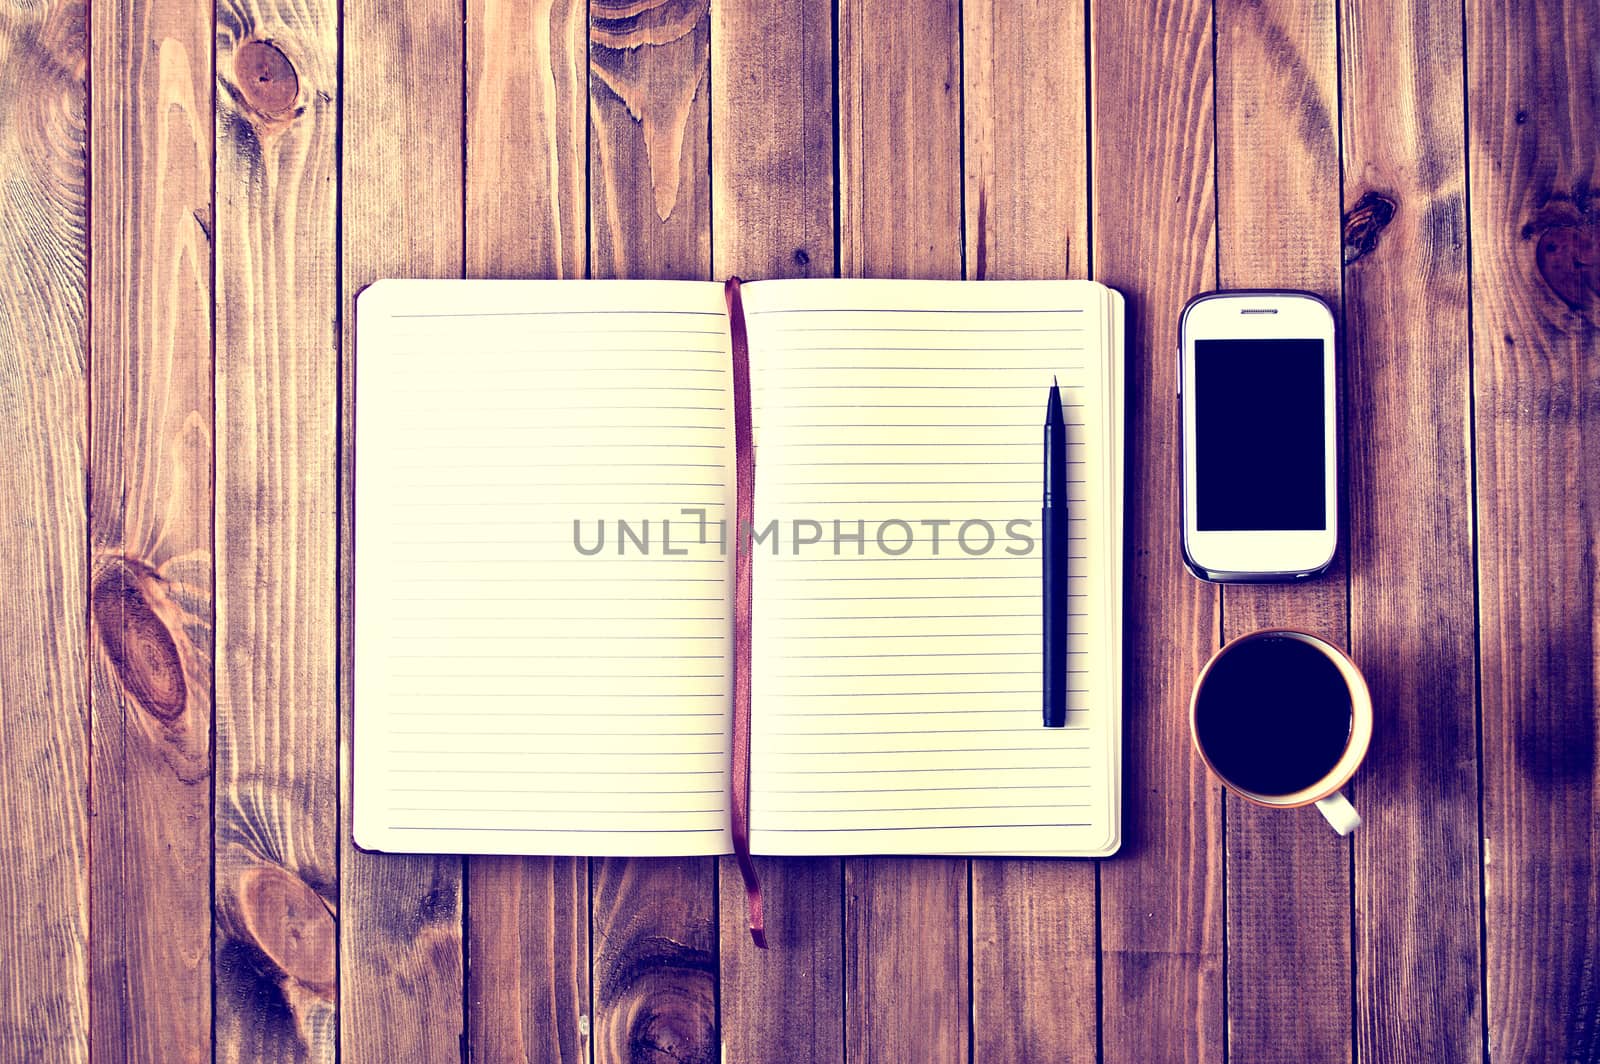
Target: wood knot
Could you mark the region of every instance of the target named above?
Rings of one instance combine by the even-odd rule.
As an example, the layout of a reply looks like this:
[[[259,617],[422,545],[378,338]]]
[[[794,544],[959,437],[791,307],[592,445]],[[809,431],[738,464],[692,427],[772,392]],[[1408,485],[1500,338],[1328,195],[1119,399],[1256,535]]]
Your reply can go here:
[[[324,901],[303,880],[278,866],[266,865],[248,869],[241,875],[238,910],[246,933],[269,961],[290,978],[320,995],[330,995],[334,987],[337,937],[335,920]]]
[[[715,961],[707,951],[661,936],[648,936],[631,941],[601,978],[602,998],[611,1003],[616,1026],[605,1032],[614,1056],[638,1064],[715,1064],[719,1056],[715,993]]]
[[[1535,258],[1539,274],[1551,291],[1570,308],[1594,324],[1600,325],[1600,209],[1592,208],[1586,194],[1553,197],[1540,212],[1534,223],[1525,229],[1524,237],[1536,235]]]
[[[669,219],[676,208],[685,165],[686,139],[690,115],[708,69],[710,50],[709,0],[591,0],[589,66],[592,77],[620,102],[627,118],[638,124],[645,148],[656,212],[661,221]],[[592,94],[596,136],[613,138],[612,124],[625,116],[614,111],[604,94]]]
[[[1348,265],[1368,255],[1377,247],[1380,234],[1394,218],[1397,208],[1395,200],[1371,190],[1363,194],[1352,209],[1346,213],[1343,222],[1343,262]]]
[[[155,586],[159,580],[154,571],[140,564],[118,558],[95,578],[91,592],[91,610],[102,642],[120,683],[144,710],[167,724],[179,719],[187,705],[187,684],[179,651],[170,631],[157,615],[145,590],[145,585]]]
[[[455,890],[449,886],[431,888],[418,902],[417,915],[421,925],[433,924],[452,919],[457,915],[459,899]]]
[[[251,40],[240,47],[235,58],[235,74],[237,85],[245,103],[260,114],[267,116],[280,116],[294,107],[299,95],[298,75],[293,65],[280,49],[268,41]]]
[[[635,49],[647,45],[662,45],[686,36],[709,11],[709,0],[591,0],[591,40],[608,48],[621,49]]]

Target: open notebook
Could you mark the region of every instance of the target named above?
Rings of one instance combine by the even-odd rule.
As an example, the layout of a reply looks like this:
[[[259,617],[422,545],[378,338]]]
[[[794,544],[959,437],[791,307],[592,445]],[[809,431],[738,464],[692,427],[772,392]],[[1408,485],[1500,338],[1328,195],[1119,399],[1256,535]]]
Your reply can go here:
[[[357,845],[381,851],[588,855],[698,855],[730,852],[730,539],[721,521],[734,507],[733,411],[727,312],[719,282],[388,281],[367,288],[357,303],[354,828]],[[796,280],[744,284],[756,463],[752,668],[750,850],[762,854],[1110,854],[1120,843],[1122,298],[1098,283]],[[1042,729],[1039,532],[1041,427],[1052,375],[1069,403],[1072,700],[1066,729]]]

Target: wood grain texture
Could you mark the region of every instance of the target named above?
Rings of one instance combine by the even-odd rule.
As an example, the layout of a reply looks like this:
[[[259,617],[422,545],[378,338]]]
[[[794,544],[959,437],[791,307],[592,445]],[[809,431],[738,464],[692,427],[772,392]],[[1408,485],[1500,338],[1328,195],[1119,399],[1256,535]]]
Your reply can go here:
[[[898,4],[884,0],[843,0],[838,7],[838,77],[840,264],[844,276],[959,278],[963,273],[961,197],[960,16],[956,3]],[[967,1055],[970,1036],[970,946],[968,862],[939,858],[852,858],[845,860],[845,1056],[852,1061],[953,1060]]]
[[[470,277],[584,277],[587,265],[587,31],[584,4],[560,0],[469,0],[466,23],[467,70],[465,208],[466,273]],[[467,1057],[474,1061],[586,1062],[589,1056],[590,979],[588,862],[580,857],[472,857],[467,860],[466,951]]]
[[[840,0],[838,7],[838,82],[840,270],[846,277],[960,278],[963,274],[961,156],[960,16],[955,0],[900,5],[889,0]]]
[[[466,0],[409,7],[328,0],[178,0],[0,3],[0,628],[1,1060],[332,1060],[718,1060],[1096,1059],[1114,1062],[1298,1059],[1581,1061],[1600,1059],[1599,576],[1600,279],[1596,189],[1600,18],[1592,2],[1216,1],[1197,0],[925,3],[803,0]],[[707,861],[472,860],[360,854],[339,817],[333,756],[348,758],[351,625],[353,298],[377,276],[1057,276],[1089,270],[1130,297],[1125,852],[1100,866],[1101,1020],[1083,985],[1095,973],[1092,866],[1054,861],[764,860],[773,952],[749,948],[738,873]],[[1217,591],[1186,576],[1177,555],[1176,318],[1183,301],[1220,281],[1340,289],[1333,242],[1344,252],[1349,631],[1339,576],[1293,593]],[[1351,791],[1366,821],[1347,850],[1313,815],[1224,806],[1191,752],[1182,708],[1225,618],[1228,632],[1278,619],[1349,639],[1379,706],[1372,753]]]
[[[586,859],[566,857],[501,857],[468,858],[467,985],[467,1059],[487,1062],[514,1061],[585,1062],[590,1056],[589,882]]]
[[[1088,76],[1083,3],[1038,4],[1020,0],[970,0],[962,5],[962,39],[966,277],[972,280],[1078,278],[1088,276],[1089,262]]]
[[[1593,43],[1600,38],[1600,13],[1591,2],[1530,2],[1507,8],[1475,1],[1466,4],[1467,126],[1479,552],[1487,1040],[1494,1060],[1572,1061],[1600,1059],[1600,797],[1600,622],[1600,320],[1600,204],[1594,199],[1600,160],[1600,74]]]
[[[711,30],[711,123],[714,274],[752,278],[832,276],[835,269],[834,215],[832,22],[830,6],[798,0],[764,0],[760,3],[715,5]],[[719,861],[720,1007],[724,1059],[741,1062],[842,1062],[844,1053],[842,964],[843,866],[837,858],[756,858],[762,884],[770,950],[757,950],[749,935],[744,884],[734,860]]]
[[[85,13],[75,2],[0,7],[0,324],[0,628],[8,639],[0,663],[0,845],[7,857],[0,875],[0,1016],[5,1024],[0,1053],[13,1060],[85,1061],[89,1042],[89,728],[85,463],[88,282],[88,187]]]
[[[1039,5],[1006,0],[963,3],[966,277],[975,280],[1088,276],[1088,193],[1087,60],[1083,4]],[[974,1061],[1090,1061],[1096,1058],[1098,1033],[1096,864],[1090,862],[1045,860],[973,860],[971,885],[972,1043]]]
[[[337,728],[335,610],[338,379],[336,242],[337,10],[331,2],[289,7],[235,0],[217,8],[216,39],[216,419],[226,441],[217,456],[217,606],[214,962],[217,1060],[332,1060],[336,1053],[337,840]]]
[[[340,595],[341,763],[339,1009],[341,1061],[450,1060],[462,1056],[464,1015],[462,860],[454,856],[404,856],[367,853],[354,848],[350,832],[352,742],[359,742],[351,723],[352,616],[359,618],[360,603],[352,603],[353,516],[351,512],[354,424],[355,299],[363,287],[383,277],[460,277],[463,267],[463,74],[465,45],[460,7],[440,0],[407,5],[402,16],[380,0],[349,0],[343,7],[343,50],[340,321],[343,336],[341,449]]]
[[[92,754],[92,1043],[99,1059],[210,1061],[212,1029],[211,908],[211,752],[213,600],[212,517],[213,436],[212,295],[212,11],[210,3],[138,1],[97,6],[92,13],[92,236],[89,497]]]
[[[600,277],[709,278],[711,269],[708,126],[709,0],[592,0],[589,9],[590,61],[590,159],[591,273]],[[704,1063],[719,1059],[716,862],[710,858],[593,860],[590,865],[594,1061],[598,1064]]]
[[[1341,28],[1345,192],[1344,261],[1348,416],[1351,650],[1362,665],[1378,711],[1373,745],[1356,789],[1364,822],[1354,840],[1357,1060],[1423,1062],[1482,1059],[1473,559],[1465,157],[1460,13],[1424,4],[1345,2]]]
[[[1095,1061],[1098,1041],[1096,864],[1088,862],[1041,859],[974,860],[972,864],[972,1037],[974,1061]]]
[[[1224,0],[1216,5],[1218,244],[1219,278],[1221,288],[1292,288],[1315,292],[1340,314],[1340,238],[1337,31],[1332,0],[1313,3]],[[1350,842],[1337,836],[1314,810],[1273,811],[1225,795],[1228,1018],[1230,1059],[1261,1061],[1348,1060],[1352,1044]],[[1224,589],[1222,607],[1225,640],[1264,627],[1290,627],[1312,632],[1347,648],[1347,547],[1324,576],[1291,585],[1235,585]]]
[[[845,1060],[843,956],[843,862],[837,858],[759,858],[754,858],[761,879],[768,950],[754,947],[748,925],[746,892],[736,864],[729,857],[719,861],[720,967],[720,1016],[726,1061],[782,1063],[801,1059],[823,1064]]]
[[[749,279],[832,276],[835,271],[834,199],[833,24],[828,5],[801,0],[761,0],[753,3],[717,5],[711,13],[711,84],[717,87],[711,98],[711,200],[714,213],[714,276],[733,274]]]
[[[1178,314],[1189,297],[1214,285],[1216,239],[1212,166],[1212,22],[1209,2],[1170,0],[1150,5],[1094,4],[1090,11],[1094,189],[1093,256],[1095,277],[1127,295],[1128,476],[1124,731],[1124,844],[1118,857],[1101,863],[1102,1054],[1105,1062],[1220,1061],[1224,1052],[1222,940],[1222,808],[1217,788],[1192,750],[1185,716],[1190,685],[1219,636],[1218,594],[1184,571],[1174,533],[1179,527],[1176,362]]]
[[[709,1064],[719,1060],[717,927],[714,914],[715,862],[709,858],[681,859],[640,858],[636,859],[594,859],[591,864],[592,959],[594,1008],[593,1061],[632,1064]]]
[[[970,1039],[970,935],[967,913],[969,881],[967,861],[935,858],[848,858],[845,862],[844,972],[845,980],[845,1059],[864,1064],[885,1064],[907,1060],[954,1061],[967,1056]]]
[[[592,0],[589,6],[591,275],[598,277],[699,278],[708,276],[710,257],[708,94],[711,0]]]
[[[587,270],[588,38],[584,4],[575,0],[468,0],[466,15],[466,265],[468,276],[582,278]]]

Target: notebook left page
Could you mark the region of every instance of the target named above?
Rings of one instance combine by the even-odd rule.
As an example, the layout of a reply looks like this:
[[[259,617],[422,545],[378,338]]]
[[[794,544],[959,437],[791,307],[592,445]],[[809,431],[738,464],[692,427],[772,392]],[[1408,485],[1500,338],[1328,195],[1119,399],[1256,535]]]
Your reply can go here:
[[[692,855],[728,852],[730,571],[715,525],[733,503],[731,378],[722,285],[696,282],[391,280],[368,287],[358,299],[355,402],[354,831],[358,846],[385,851],[577,855]]]

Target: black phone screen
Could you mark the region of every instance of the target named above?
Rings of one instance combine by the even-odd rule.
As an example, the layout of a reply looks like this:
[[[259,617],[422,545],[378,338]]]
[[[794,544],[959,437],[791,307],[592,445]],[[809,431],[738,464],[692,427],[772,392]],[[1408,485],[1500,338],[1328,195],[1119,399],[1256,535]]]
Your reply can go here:
[[[1320,339],[1259,339],[1195,340],[1194,388],[1197,529],[1204,531],[1323,530],[1326,526],[1325,408],[1323,391],[1324,341]]]

